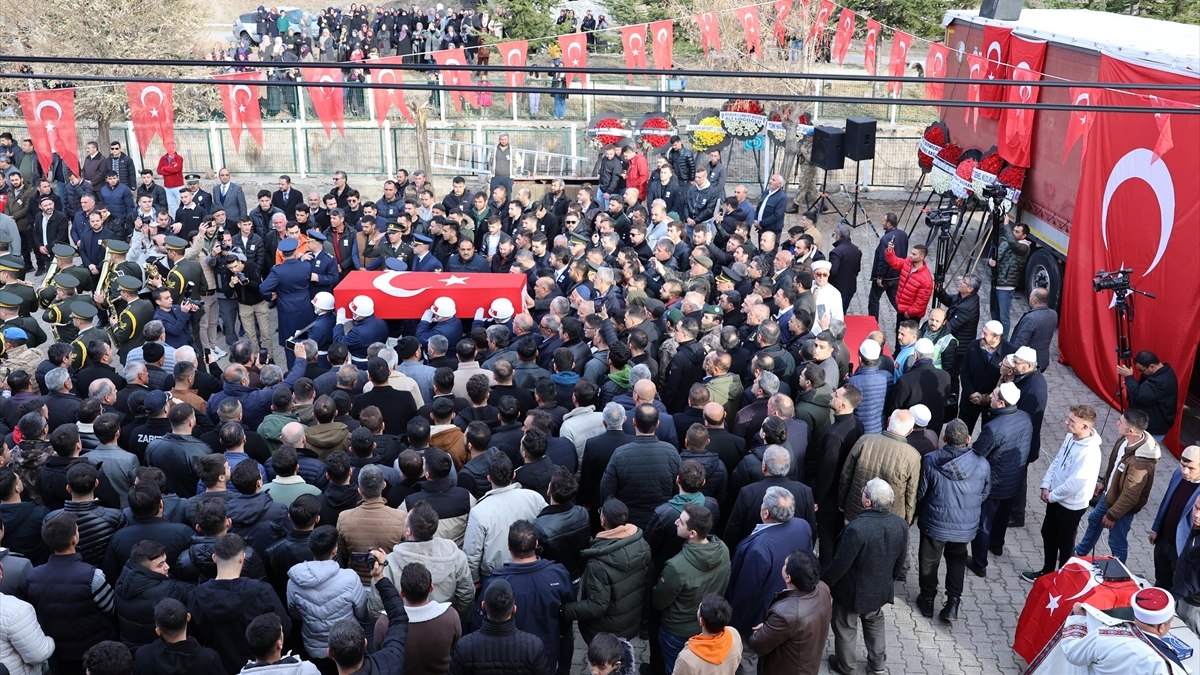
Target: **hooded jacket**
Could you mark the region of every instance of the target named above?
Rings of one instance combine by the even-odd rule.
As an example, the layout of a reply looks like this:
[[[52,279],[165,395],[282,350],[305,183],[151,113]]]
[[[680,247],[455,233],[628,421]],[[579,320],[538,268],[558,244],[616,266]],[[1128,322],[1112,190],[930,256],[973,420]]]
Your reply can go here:
[[[730,554],[726,545],[713,534],[705,543],[687,542],[680,553],[668,560],[659,579],[653,588],[651,600],[652,607],[661,613],[662,628],[676,637],[689,637],[701,631],[695,612],[703,598],[708,593],[724,594],[730,575]]]
[[[336,560],[302,562],[288,570],[287,607],[301,622],[301,632],[305,649],[311,658],[325,658],[327,654],[330,628],[341,619],[353,618],[361,621],[367,618],[367,594],[356,573],[348,569],[342,569]]]
[[[201,645],[194,637],[189,636],[179,643],[168,643],[159,639],[137,650],[134,656],[134,673],[155,673],[155,675],[226,675],[219,655],[212,649]]]
[[[157,638],[155,631],[154,610],[157,603],[165,598],[172,598],[186,605],[191,601],[193,586],[187,583],[171,579],[142,565],[130,561],[125,563],[116,582],[114,590],[117,620],[121,640],[132,648],[149,644]]]
[[[677,675],[719,675],[735,672],[741,659],[743,644],[739,632],[727,626],[721,633],[715,636],[695,635],[689,639],[686,647],[680,653],[673,673]]]
[[[1143,437],[1141,441],[1131,444],[1123,437],[1115,444],[1110,454],[1107,471],[1103,475],[1109,477],[1106,487],[1106,495],[1107,517],[1114,522],[1127,515],[1137,514],[1146,504],[1153,486],[1156,463],[1161,456],[1160,448],[1154,438],[1147,432],[1143,432]]]
[[[466,616],[474,604],[475,590],[465,554],[452,542],[436,536],[430,540],[422,542],[410,541],[398,543],[387,556],[388,565],[384,572],[386,578],[398,584],[403,567],[410,563],[421,563],[431,574],[433,589],[429,597],[431,602],[449,602],[460,615]]]
[[[330,483],[325,488],[322,494],[321,523],[336,526],[339,520],[340,514],[357,506],[361,501],[361,496],[353,484],[341,485]]]
[[[1092,497],[1102,463],[1101,438],[1093,429],[1087,438],[1078,440],[1068,433],[1042,479],[1040,487],[1049,490],[1049,503],[1056,503],[1069,510],[1077,510],[1084,509]]]
[[[343,422],[332,422],[310,426],[305,430],[306,446],[316,453],[319,458],[323,460],[330,454],[339,450],[346,451],[349,447],[350,431]]]
[[[834,413],[832,406],[833,388],[827,383],[820,387],[800,392],[796,398],[795,407],[795,417],[806,422],[814,438],[819,437],[833,421]]]
[[[252,546],[260,558],[271,544],[284,536],[288,520],[288,509],[282,504],[274,501],[265,492],[252,495],[233,495],[226,503],[228,516],[232,523],[230,531],[243,537],[248,545]]]
[[[920,484],[917,495],[919,506],[919,526],[924,535],[937,541],[961,543],[970,542],[975,538],[982,504],[988,496],[991,467],[985,459],[967,447],[946,446],[923,457]]]
[[[201,583],[214,579],[216,575],[216,565],[212,558],[214,551],[216,537],[199,535],[193,537],[192,544],[181,553],[176,564],[172,570],[179,579],[192,583]],[[247,547],[241,576],[247,578],[265,580],[267,575],[263,557],[257,554],[253,547]]]
[[[245,630],[252,620],[265,613],[274,612],[281,618],[284,635],[291,633],[291,620],[274,591],[267,583],[253,579],[240,578],[229,580],[212,580],[198,586],[188,607],[192,617],[191,626],[197,640],[217,651],[227,672],[238,672],[251,656],[245,640]]]
[[[598,632],[611,632],[619,637],[634,638],[639,633],[646,589],[646,578],[651,566],[651,551],[643,536],[642,531],[631,523],[601,532],[582,553],[585,564],[579,600],[564,606],[563,615],[565,619],[578,621],[580,632],[586,642],[590,642]]]

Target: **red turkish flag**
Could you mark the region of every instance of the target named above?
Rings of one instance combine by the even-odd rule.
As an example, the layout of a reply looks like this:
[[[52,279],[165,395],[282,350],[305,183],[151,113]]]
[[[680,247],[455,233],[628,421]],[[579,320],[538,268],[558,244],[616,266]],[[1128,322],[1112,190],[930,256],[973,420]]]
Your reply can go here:
[[[586,33],[579,32],[567,35],[559,36],[558,40],[563,56],[564,65],[569,68],[584,68],[588,67]],[[575,77],[579,77],[582,85],[586,88],[587,82],[587,75],[567,72],[566,77],[566,86],[569,87]]]
[[[1022,108],[1005,108],[1000,120],[997,145],[1000,156],[1010,163],[1018,166],[1029,167],[1031,163],[1031,147],[1036,111]],[[1009,48],[1009,61],[1011,65],[1011,79],[1027,82],[1035,82],[1041,79],[1047,42],[1027,40],[1019,36],[1012,36]],[[1011,103],[1036,104],[1041,88],[1028,84],[1008,86],[1007,101]]]
[[[638,25],[625,26],[621,28],[621,36],[625,61],[625,67],[629,69],[647,69],[645,24],[636,24]],[[633,81],[630,73],[627,77],[627,81]]]
[[[162,140],[164,148],[171,148],[174,143],[173,114],[173,83],[126,83],[126,87],[135,137],[139,145],[143,150],[148,147],[154,135],[158,134]]]
[[[872,19],[868,19],[865,39],[864,56],[864,66],[868,75],[875,76],[877,63],[877,45],[878,37],[881,27],[879,22]]]
[[[464,91],[456,89],[456,87],[474,85],[469,71],[465,70],[452,69],[441,71],[443,86],[447,88],[448,96],[453,102],[457,111],[462,112],[462,104],[464,100],[472,107],[477,107],[477,96],[475,92]],[[441,66],[462,66],[467,64],[464,48],[446,50],[438,50],[431,53],[431,57]]]
[[[985,47],[984,57],[986,61],[986,80],[1008,79],[1009,49],[1013,29],[990,25],[986,25],[984,29],[983,43]],[[981,87],[980,96],[981,101],[997,101],[1004,100],[1003,86],[986,84]],[[1000,108],[983,108],[980,114],[989,119],[999,119],[1001,114]]]
[[[908,53],[912,40],[912,35],[897,30],[894,34],[889,62],[890,76],[895,77],[904,77]],[[888,84],[888,91],[899,96],[902,86],[901,82],[895,81]]]
[[[1195,271],[1195,257],[1200,246],[1200,172],[1196,171],[1196,148],[1200,146],[1200,116],[1171,115],[1173,146],[1158,155],[1162,131],[1151,114],[1106,112],[1096,115],[1090,132],[1088,153],[1082,158],[1068,253],[1071,263],[1065,267],[1060,343],[1063,359],[1092,390],[1114,406],[1114,351],[1117,341],[1110,292],[1094,293],[1092,279],[1097,270],[1132,269],[1132,287],[1158,296],[1156,300],[1136,296],[1133,331],[1136,350],[1152,350],[1162,362],[1171,364],[1183,391],[1190,380],[1200,331],[1200,276]],[[1161,96],[1184,106],[1200,106],[1200,77],[1124,62],[1102,54],[1096,82],[1184,85],[1189,89],[1121,91],[1119,85],[1099,91],[1093,105],[1148,108],[1147,95]],[[1175,424],[1164,445],[1179,456],[1179,427]],[[1179,397],[1176,410],[1180,411],[1185,397]]]
[[[1089,110],[1082,110],[1069,112],[1069,121],[1063,151],[1062,161],[1065,162],[1070,150],[1074,147],[1077,142],[1081,142],[1081,156],[1086,156],[1088,144],[1088,136],[1095,118],[1095,113]],[[1070,88],[1070,95],[1074,106],[1092,106],[1098,95],[1098,90],[1093,88]]]
[[[344,138],[345,131],[344,114],[344,97],[342,88],[333,86],[332,83],[340,83],[342,79],[341,69],[337,68],[302,69],[303,81],[329,83],[331,84],[314,87],[306,87],[312,101],[315,112],[321,121],[328,137],[332,137],[332,127],[336,125]]]
[[[1153,149],[1156,156],[1155,161],[1170,150],[1174,145],[1170,113],[1156,112],[1154,116],[1156,124],[1159,130],[1159,137]],[[1149,94],[1148,99],[1154,108],[1170,108],[1182,106],[1173,101],[1168,100]]]
[[[1042,576],[1033,585],[1017,624],[1013,649],[1028,662],[1032,662],[1057,633],[1071,613],[1075,603],[1082,602],[1101,610],[1129,606],[1133,593],[1139,589],[1133,580],[1115,582],[1103,580],[1090,564],[1093,558],[1072,558],[1057,572]]]
[[[851,9],[843,9],[840,14],[838,23],[838,27],[834,39],[832,49],[832,57],[840,64],[844,64],[845,59],[853,36],[856,20],[856,15]]]
[[[753,6],[742,7],[735,10],[738,21],[742,25],[746,41],[747,53],[753,58],[758,58],[761,53],[760,30],[759,15],[757,6]]]
[[[487,310],[496,298],[508,298],[516,308],[523,307],[522,294],[527,280],[523,274],[483,273],[469,273],[459,274],[447,273],[375,271],[357,270],[350,272],[334,289],[335,305],[346,308],[357,295],[365,295],[373,299],[375,306],[375,316],[385,319],[418,319],[442,296],[454,300],[458,318],[472,318],[479,307]]]
[[[807,40],[810,42],[823,31],[834,9],[834,4],[832,0],[822,0],[816,17],[810,28]]]
[[[774,34],[781,48],[786,45],[786,27],[784,21],[789,16],[794,4],[794,0],[774,0],[774,7],[776,11]]]
[[[649,27],[653,43],[653,57],[655,70],[671,70],[673,63],[673,20],[669,19],[650,23]]]
[[[702,46],[707,57],[709,53],[710,49],[719,51],[721,48],[719,29],[718,14],[713,12],[705,12],[694,15],[699,26],[701,32]]]
[[[986,75],[986,60],[981,56],[972,54],[968,55],[969,79],[979,81],[980,83],[970,83],[967,88],[967,101],[976,103],[980,102],[982,83]],[[964,122],[970,120],[973,114],[972,128],[976,130],[979,117],[979,107],[964,108]]]
[[[527,62],[528,46],[528,40],[514,40],[495,45],[505,65],[516,68],[524,68]],[[506,82],[508,86],[513,87],[525,86],[526,72],[518,70],[506,71]],[[507,92],[506,100],[511,103],[514,96],[513,92]]]
[[[38,152],[39,160],[44,172],[49,172],[53,153],[57,153],[67,168],[79,175],[79,162],[78,143],[74,105],[75,93],[73,88],[48,90],[23,91],[16,94],[26,120],[30,138],[36,148],[43,149],[48,148],[50,152]]]
[[[946,78],[949,55],[949,50],[946,45],[939,43],[932,43],[929,47],[925,68],[925,74],[927,78]],[[945,84],[940,82],[926,82],[926,98],[933,100],[943,100]]]
[[[236,84],[220,85],[220,90],[235,152],[239,152],[242,130],[246,129],[257,142],[259,146],[263,147],[263,138],[261,112],[258,96],[253,89],[261,79],[261,73],[257,71],[216,75],[215,79],[232,81]]]
[[[399,56],[386,57],[366,60],[363,64],[368,68],[372,83],[381,84],[388,83],[397,85],[393,88],[376,88],[371,90],[374,101],[375,112],[379,126],[382,127],[391,107],[395,106],[410,124],[415,124],[412,114],[407,105],[403,86],[404,82],[404,71],[393,68],[385,67],[403,63],[403,57]]]

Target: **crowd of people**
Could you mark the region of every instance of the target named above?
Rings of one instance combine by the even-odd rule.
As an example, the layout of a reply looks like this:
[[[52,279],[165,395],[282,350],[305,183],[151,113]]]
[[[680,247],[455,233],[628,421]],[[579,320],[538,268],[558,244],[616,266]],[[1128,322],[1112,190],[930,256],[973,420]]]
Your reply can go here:
[[[1105,528],[1113,554],[1124,560],[1131,519],[1147,505],[1161,440],[1176,422],[1176,375],[1151,352],[1139,352],[1125,375],[1129,399],[1114,441],[1100,439],[1093,407],[1071,406],[1063,440],[1040,483],[1041,507],[1025,505],[1027,474],[1057,420],[1043,420],[1051,392],[1044,375],[1057,322],[1044,289],[1031,289],[1028,309],[1013,323],[1006,313],[1029,248],[1025,226],[1012,223],[993,256],[992,319],[982,317],[978,274],[940,282],[891,212],[876,251],[864,256],[844,224],[820,230],[816,210],[790,216],[785,182],[775,174],[755,202],[744,185],[726,185],[721,152],[694,154],[677,138],[653,159],[632,148],[605,148],[597,183],[569,193],[560,180],[541,196],[514,184],[516,151],[504,135],[492,154],[491,181],[471,191],[461,176],[440,187],[425,172],[402,170],[379,186],[356,186],[339,170],[328,188],[302,195],[287,176],[249,198],[227,168],[207,187],[178,154],[139,175],[118,142],[106,157],[90,142],[80,175],[25,177],[32,146],[0,136],[3,214],[0,218],[0,370],[6,393],[0,409],[0,663],[11,673],[238,673],[570,673],[576,635],[583,637],[591,673],[817,673],[826,659],[833,673],[857,672],[860,623],[870,673],[887,672],[884,608],[907,573],[910,526],[917,523],[918,611],[945,623],[961,620],[965,574],[994,575],[1010,529],[1043,507],[1044,566],[1020,575],[1031,582],[1092,549]],[[1155,583],[1119,644],[1072,619],[1073,658],[1140,648],[1157,673],[1176,672],[1180,656],[1161,637],[1176,612],[1195,628],[1200,611],[1200,446],[1188,448],[1154,519]],[[336,310],[332,289],[353,270],[516,274],[526,281],[520,298],[499,298],[473,312],[443,294],[420,318],[381,319],[367,294]],[[846,312],[861,291],[876,318],[885,296],[896,310],[896,329],[848,338]],[[941,559],[945,558],[944,598],[938,610]],[[1096,497],[1082,540],[1077,526]]]

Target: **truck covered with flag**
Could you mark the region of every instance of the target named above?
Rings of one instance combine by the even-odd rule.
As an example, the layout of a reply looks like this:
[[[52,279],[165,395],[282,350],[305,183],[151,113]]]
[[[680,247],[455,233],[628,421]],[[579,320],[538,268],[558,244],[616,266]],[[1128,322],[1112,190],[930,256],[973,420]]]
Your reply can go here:
[[[1137,297],[1132,350],[1151,349],[1180,376],[1180,390],[1199,390],[1192,381],[1200,329],[1200,277],[1194,264],[1200,247],[1200,171],[1196,171],[1200,133],[1200,26],[1085,10],[1024,10],[1016,22],[982,18],[974,11],[956,10],[945,14],[947,60],[946,77],[979,80],[968,84],[945,84],[946,99],[979,102],[977,107],[943,109],[942,118],[956,146],[985,150],[994,146],[1008,166],[1025,170],[1017,207],[1020,221],[1029,225],[1035,246],[1026,269],[1026,288],[1045,287],[1060,310],[1060,349],[1063,359],[1091,389],[1111,403],[1116,403],[1116,330],[1109,291],[1095,292],[1091,280],[1098,271],[1132,268],[1131,285],[1157,296],[1156,300]],[[1079,109],[1058,111],[987,107],[993,102],[1075,104]],[[1140,113],[1087,111],[1088,106],[1124,106],[1146,110]],[[1179,455],[1178,424],[1166,445]],[[1165,88],[1121,89],[1119,84],[1155,84]],[[995,85],[993,80],[1023,80],[1029,84]],[[1070,86],[1037,86],[1051,80],[1069,82]]]

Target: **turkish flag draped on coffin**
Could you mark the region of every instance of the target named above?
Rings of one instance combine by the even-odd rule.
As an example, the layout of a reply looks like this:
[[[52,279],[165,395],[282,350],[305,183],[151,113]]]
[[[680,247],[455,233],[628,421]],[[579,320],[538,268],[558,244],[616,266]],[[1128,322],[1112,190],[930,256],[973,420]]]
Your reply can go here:
[[[24,91],[17,94],[28,128],[30,138],[36,148],[49,148],[50,152],[38,153],[40,163],[44,172],[49,172],[53,153],[57,153],[67,167],[79,175],[78,143],[74,105],[75,92],[73,88],[48,90]]]
[[[255,90],[262,74],[256,70],[252,72],[234,73],[214,76],[215,79],[234,81],[233,84],[219,86],[235,152],[240,150],[241,136],[244,128],[257,142],[259,146],[263,147],[263,137],[261,113],[258,96]]]
[[[173,84],[168,83],[126,83],[127,96],[130,108],[135,138],[142,149],[147,148],[155,133],[159,135],[165,148],[170,148],[174,143],[173,114]]]
[[[527,62],[528,46],[528,40],[515,40],[495,45],[505,65],[516,68],[524,68]],[[513,87],[525,86],[526,73],[521,70],[511,70],[506,72],[506,82],[508,86]],[[506,100],[511,103],[514,93],[509,91],[506,95]]]
[[[306,87],[312,101],[316,114],[320,119],[328,137],[332,137],[332,126],[337,126],[343,137],[345,133],[344,118],[344,98],[342,88],[331,85],[342,82],[341,68],[317,68],[302,70],[303,81],[324,83],[320,86]]]
[[[373,98],[378,124],[382,127],[391,107],[395,106],[410,124],[415,124],[412,114],[407,105],[403,88],[404,80],[404,71],[386,67],[403,63],[403,56],[392,56],[366,60],[363,64],[368,67],[372,83],[381,84],[395,84],[393,88],[376,88],[371,90]]]
[[[897,30],[894,34],[889,62],[890,73],[891,77],[904,77],[908,53],[912,40],[912,35]],[[894,81],[888,83],[888,88],[891,93],[899,95],[903,82]]]
[[[1112,291],[1093,292],[1092,277],[1100,269],[1132,268],[1132,287],[1157,295],[1157,299],[1132,296],[1135,306],[1132,351],[1150,350],[1175,370],[1183,393],[1190,380],[1200,327],[1200,277],[1194,264],[1200,241],[1200,172],[1196,171],[1196,148],[1200,146],[1200,116],[1176,114],[1171,119],[1174,145],[1161,156],[1155,152],[1161,132],[1153,114],[1097,112],[1082,163],[1065,274],[1060,343],[1063,359],[1092,390],[1115,406],[1116,334]],[[1138,94],[1110,89],[1100,90],[1095,105],[1151,107],[1149,94],[1187,106],[1200,106],[1200,78],[1152,69],[1102,55],[1098,81],[1119,83],[1186,84],[1194,88],[1183,90],[1138,90]],[[1167,447],[1179,456],[1179,422],[1165,440]],[[1181,411],[1184,397],[1180,396],[1177,408]]]
[[[999,127],[997,145],[1000,156],[1010,163],[1022,167],[1029,167],[1031,163],[1031,148],[1036,110],[1017,108],[1007,108],[1002,111]],[[1019,36],[1012,36],[1009,47],[1009,56],[1011,79],[1026,82],[1034,82],[1041,79],[1047,42],[1027,40]],[[1037,104],[1040,88],[1031,84],[1008,86],[1007,99],[1008,103]]]
[[[832,57],[840,64],[844,64],[845,59],[853,36],[856,22],[855,13],[849,9],[843,9],[840,14],[837,31],[836,30],[832,48]]]
[[[476,107],[477,97],[475,92],[458,90],[454,87],[461,86],[472,86],[473,82],[469,70],[442,70],[442,81],[448,91],[447,96],[453,101],[456,111],[461,112],[464,99],[472,107]],[[430,56],[440,65],[447,66],[461,66],[467,63],[464,48],[433,51]]]
[[[986,80],[997,80],[1008,79],[1009,45],[1011,39],[1012,29],[989,25],[985,25],[983,41],[985,46],[986,72]],[[980,97],[982,101],[998,101],[1003,100],[1003,85],[985,85],[981,86]],[[984,108],[979,112],[987,119],[1000,119],[1000,109],[994,108]]]
[[[872,19],[868,19],[866,24],[867,28],[864,47],[864,67],[868,75],[872,76],[876,75],[877,65],[877,52],[878,38],[881,27],[880,23]]]
[[[418,319],[440,297],[449,297],[455,301],[459,318],[472,318],[478,308],[488,308],[496,298],[507,298],[518,308],[523,307],[522,295],[527,278],[522,274],[467,273],[463,274],[416,272],[380,272],[357,270],[349,273],[333,290],[337,307],[346,307],[355,296],[366,295],[374,299],[376,316],[386,319]]]
[[[669,19],[650,23],[649,27],[653,40],[653,55],[654,67],[659,70],[671,70],[673,63],[673,20]]]
[[[734,10],[740,24],[742,25],[746,41],[747,53],[754,58],[760,57],[761,51],[759,15],[757,6],[753,6],[742,7]]]
[[[701,32],[702,47],[707,57],[711,49],[719,51],[721,47],[719,32],[718,14],[713,12],[697,13],[694,17],[698,24]]]
[[[587,68],[587,54],[586,33],[579,32],[568,35],[563,35],[558,38],[564,65],[569,68]],[[579,77],[583,87],[587,85],[587,74],[582,74],[567,72],[565,78],[566,86],[569,87],[575,77]]]

